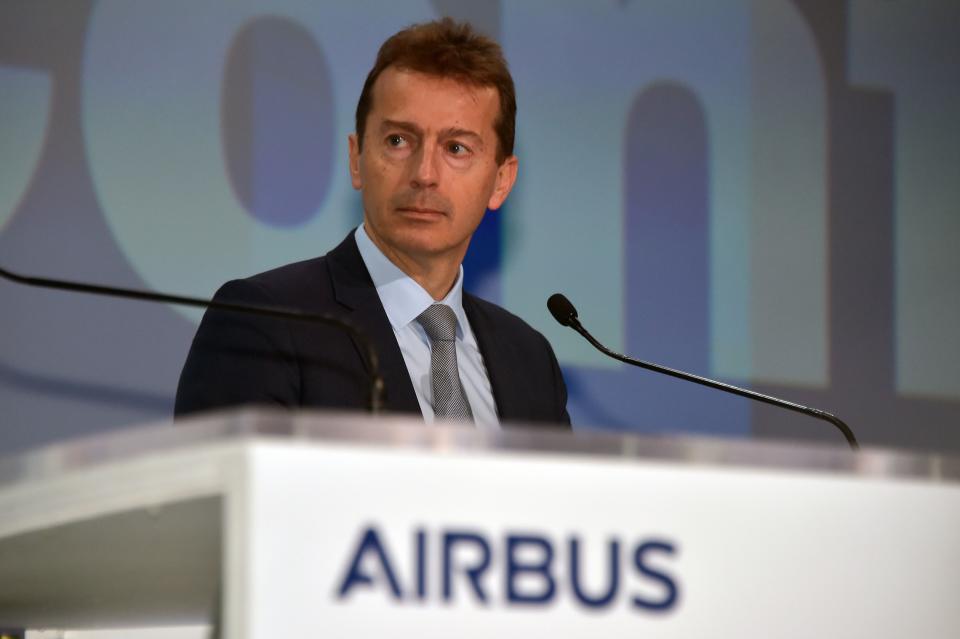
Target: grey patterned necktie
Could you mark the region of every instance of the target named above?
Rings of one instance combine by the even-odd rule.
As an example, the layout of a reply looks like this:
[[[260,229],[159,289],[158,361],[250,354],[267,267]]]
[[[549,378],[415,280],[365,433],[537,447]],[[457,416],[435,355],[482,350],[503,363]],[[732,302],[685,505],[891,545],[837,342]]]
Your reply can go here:
[[[431,379],[433,394],[435,415],[439,418],[448,418],[469,421],[473,420],[472,412],[459,376],[455,340],[457,320],[453,309],[444,304],[434,303],[418,316],[417,320],[424,329],[431,341]]]

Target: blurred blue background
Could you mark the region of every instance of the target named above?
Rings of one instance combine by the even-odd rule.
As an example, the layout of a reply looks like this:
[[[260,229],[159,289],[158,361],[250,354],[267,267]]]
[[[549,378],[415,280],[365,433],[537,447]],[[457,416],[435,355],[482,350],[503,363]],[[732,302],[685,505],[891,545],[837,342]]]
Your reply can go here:
[[[327,252],[363,215],[345,166],[356,98],[382,40],[405,25],[446,15],[467,20],[502,43],[517,83],[519,183],[503,208],[485,218],[465,262],[467,288],[509,308],[546,334],[558,353],[570,390],[570,410],[577,428],[842,442],[830,426],[607,361],[546,313],[545,298],[561,290],[576,304],[588,329],[615,350],[834,411],[851,424],[863,443],[926,450],[960,451],[960,6],[953,0],[815,0],[425,1],[322,3],[304,0],[167,2],[7,0],[0,9],[0,265],[23,273],[210,297],[222,281]],[[177,379],[199,316],[177,308],[27,289],[0,281],[0,452],[9,452],[67,436],[169,418]]]

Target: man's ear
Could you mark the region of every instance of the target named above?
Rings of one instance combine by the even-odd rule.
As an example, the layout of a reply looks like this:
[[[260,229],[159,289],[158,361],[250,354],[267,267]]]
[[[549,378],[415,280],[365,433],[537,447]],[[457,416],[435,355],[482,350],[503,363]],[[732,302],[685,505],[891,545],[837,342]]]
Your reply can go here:
[[[360,155],[359,140],[356,133],[348,135],[349,149],[349,168],[352,185],[354,189],[359,190],[363,187],[360,172]]]
[[[487,208],[491,210],[499,209],[511,191],[516,181],[518,168],[518,159],[514,154],[506,158],[498,168],[493,191],[488,202]]]

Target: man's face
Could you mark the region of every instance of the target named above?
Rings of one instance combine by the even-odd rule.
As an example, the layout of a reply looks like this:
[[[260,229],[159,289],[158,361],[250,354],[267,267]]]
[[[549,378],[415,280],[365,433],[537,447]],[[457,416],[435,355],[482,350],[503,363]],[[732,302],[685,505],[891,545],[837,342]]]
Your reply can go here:
[[[517,159],[512,155],[497,165],[497,137],[493,126],[499,111],[499,94],[494,87],[477,88],[449,79],[389,67],[377,79],[372,90],[373,106],[367,118],[362,153],[355,135],[350,135],[350,168],[353,187],[362,191],[365,226],[373,242],[402,269],[412,262],[422,269],[440,259],[459,264],[486,209],[499,209],[516,179]]]

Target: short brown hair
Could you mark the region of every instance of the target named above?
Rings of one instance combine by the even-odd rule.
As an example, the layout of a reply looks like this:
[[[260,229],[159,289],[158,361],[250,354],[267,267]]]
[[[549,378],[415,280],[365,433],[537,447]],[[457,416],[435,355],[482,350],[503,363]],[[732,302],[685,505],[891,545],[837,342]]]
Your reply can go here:
[[[476,32],[469,23],[458,23],[446,16],[441,20],[413,25],[393,35],[381,46],[374,65],[366,79],[356,108],[356,131],[361,151],[367,118],[372,106],[372,89],[376,80],[385,69],[392,66],[397,68],[455,80],[478,87],[493,87],[499,92],[500,108],[494,127],[498,140],[496,159],[499,164],[513,152],[515,132],[516,100],[514,84],[500,45],[493,40]]]

